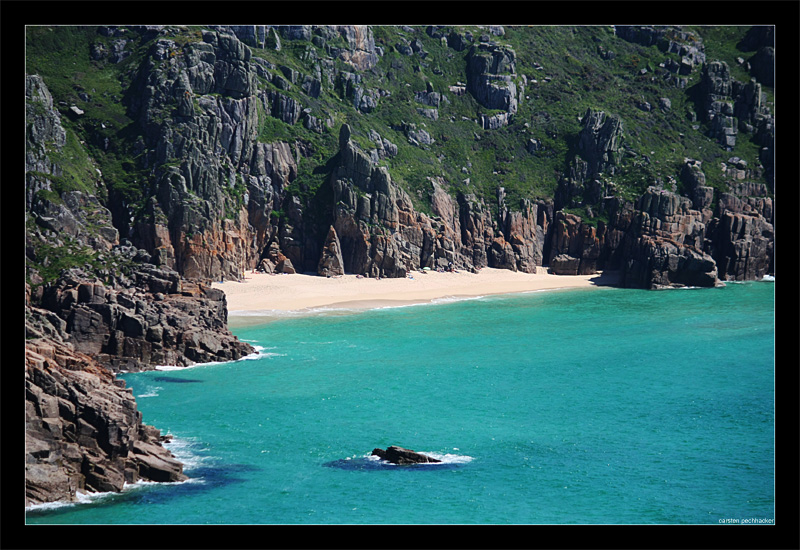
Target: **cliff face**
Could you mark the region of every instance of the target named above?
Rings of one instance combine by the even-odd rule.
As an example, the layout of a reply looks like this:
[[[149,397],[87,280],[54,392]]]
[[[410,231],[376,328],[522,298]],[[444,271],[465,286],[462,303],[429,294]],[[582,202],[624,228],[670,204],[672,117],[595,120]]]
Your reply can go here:
[[[64,173],[75,170],[74,164],[65,159],[66,133],[59,113],[53,109],[50,93],[40,77],[30,76],[27,80],[29,134],[27,211],[29,215],[26,239],[26,300],[31,306],[45,308],[64,322],[57,324],[62,335],[79,351],[89,354],[113,370],[142,370],[162,364],[181,365],[218,360],[236,359],[252,352],[252,348],[231,335],[226,327],[227,315],[224,294],[202,283],[182,276],[167,265],[156,267],[168,255],[163,244],[149,252],[135,247],[126,239],[120,240],[112,213],[93,192],[101,194],[102,178],[97,174],[80,190],[58,192],[64,185]],[[156,224],[141,232],[142,238],[161,243],[166,237]],[[214,230],[225,235],[222,240],[234,241],[234,236],[226,235],[224,226]],[[92,166],[90,158],[83,152],[87,166]],[[234,242],[229,246],[234,256],[237,249]],[[80,157],[81,149],[76,148],[72,155]]]
[[[26,323],[29,328],[29,337],[25,345],[26,468],[26,505],[57,501],[75,501],[77,492],[122,491],[124,484],[142,480],[172,482],[186,480],[181,464],[162,445],[162,437],[157,429],[142,423],[141,414],[129,389],[89,355],[76,351],[72,345],[62,339],[63,321],[47,310],[26,306]]]
[[[76,492],[122,491],[124,484],[142,480],[173,482],[186,479],[181,465],[163,445],[158,429],[143,424],[132,394],[113,372],[151,369],[158,365],[188,365],[198,362],[236,359],[253,352],[253,348],[232,336],[226,327],[227,313],[224,294],[196,281],[188,280],[166,266],[156,267],[150,254],[120,238],[111,211],[103,205],[102,176],[84,150],[66,130],[46,85],[38,76],[29,76],[26,81],[28,112],[26,195],[27,228],[26,241],[25,347],[26,419],[26,504],[76,500]],[[157,251],[155,261],[166,256]],[[64,189],[76,185],[81,189]]]
[[[551,269],[562,274],[583,274],[605,269],[622,271],[621,285],[632,288],[662,288],[672,286],[715,286],[727,280],[758,280],[774,271],[774,235],[771,198],[765,197],[747,197],[748,193],[759,193],[759,188],[734,188],[740,195],[724,194],[720,206],[721,217],[715,217],[709,208],[693,209],[691,200],[668,191],[652,187],[635,203],[609,201],[609,223],[600,222],[596,228],[586,225],[576,216],[560,213],[556,214],[551,251]]]
[[[446,269],[451,266],[474,271],[487,266],[535,273],[537,265],[541,265],[541,244],[537,230],[537,205],[526,203],[522,212],[504,209],[498,221],[493,221],[484,204],[473,197],[460,195],[454,201],[436,181],[432,182],[431,216],[415,211],[410,197],[393,182],[387,170],[373,165],[368,156],[350,140],[350,128],[344,125],[340,133],[340,163],[331,176],[334,193],[334,225],[341,247],[345,271],[373,276],[401,277],[410,271],[425,267]]]
[[[147,29],[150,41],[133,75],[126,105],[140,133],[135,146],[143,169],[150,171],[149,190],[142,207],[118,203],[111,207],[117,229],[150,255],[153,264],[192,279],[234,278],[255,267],[270,272],[317,272],[337,238],[344,272],[396,278],[420,267],[458,267],[472,270],[487,266],[533,272],[562,255],[552,268],[567,274],[577,258],[577,272],[585,273],[606,267],[606,258],[615,258],[611,265],[640,272],[672,268],[638,266],[686,252],[686,244],[724,266],[720,278],[753,278],[769,269],[771,213],[743,228],[725,213],[748,215],[732,199],[751,192],[685,183],[693,207],[701,211],[716,203],[718,210],[700,215],[681,205],[680,212],[649,211],[648,192],[618,208],[641,212],[632,230],[628,214],[616,220],[611,210],[631,164],[649,170],[653,160],[633,150],[631,134],[621,115],[590,108],[584,114],[554,198],[507,198],[504,186],[498,184],[493,197],[469,191],[470,178],[459,183],[440,176],[426,177],[423,209],[406,184],[397,184],[390,168],[403,148],[370,128],[371,149],[330,109],[329,96],[350,104],[361,116],[382,112],[398,92],[370,84],[370,72],[396,78],[380,66],[389,55],[386,39],[377,40],[371,27],[265,26],[214,27],[173,39],[167,29]],[[520,72],[522,61],[500,26],[481,33],[429,26],[423,35],[411,27],[390,47],[401,56],[386,64],[399,69],[403,58],[429,60],[437,47],[464,53],[463,80],[441,92],[428,80],[425,91],[413,90],[418,121],[395,120],[393,127],[414,148],[427,153],[442,145],[427,126],[440,120],[440,112],[466,93],[483,109],[477,124],[486,132],[500,132],[519,116],[526,90],[541,83]],[[680,66],[663,65],[666,85],[686,85],[670,78],[675,73],[698,81],[692,96],[711,137],[725,148],[736,145],[727,129],[735,117],[740,131],[753,136],[766,160],[771,153],[771,120],[759,83],[740,84],[722,62],[707,62],[697,34],[656,27],[618,27],[618,38],[682,57]],[[682,246],[680,253],[660,245],[605,243],[608,232],[667,239]],[[638,275],[624,280],[635,286],[658,286],[682,279]],[[581,216],[566,212],[553,224],[559,209],[585,210],[590,219],[598,212],[605,219],[569,229]],[[265,140],[266,129],[277,124],[295,139]],[[758,179],[771,172],[768,164],[745,173]],[[649,185],[668,194],[676,191],[656,180]],[[111,27],[103,31],[116,37],[126,30]],[[693,217],[693,223],[671,219],[677,215]],[[547,148],[535,139],[534,155]],[[614,61],[605,48],[599,50],[605,61]],[[639,102],[641,110],[652,111],[650,103]],[[734,161],[730,178],[740,178]],[[704,272],[714,280],[713,267]],[[660,106],[668,112],[668,98]]]

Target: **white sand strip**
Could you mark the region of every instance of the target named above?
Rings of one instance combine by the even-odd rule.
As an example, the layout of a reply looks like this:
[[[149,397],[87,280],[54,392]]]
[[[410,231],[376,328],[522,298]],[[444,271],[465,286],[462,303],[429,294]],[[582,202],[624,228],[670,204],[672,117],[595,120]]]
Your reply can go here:
[[[226,294],[229,316],[253,315],[260,312],[267,315],[271,312],[295,312],[318,308],[370,308],[430,302],[437,299],[473,297],[509,293],[517,293],[553,289],[591,287],[614,285],[618,281],[617,273],[569,276],[553,275],[540,268],[538,274],[528,274],[500,269],[485,268],[476,274],[466,272],[442,273],[433,271],[412,273],[410,278],[383,278],[379,280],[352,275],[330,278],[307,274],[274,274],[248,273],[242,281],[214,282],[213,287],[223,290]]]

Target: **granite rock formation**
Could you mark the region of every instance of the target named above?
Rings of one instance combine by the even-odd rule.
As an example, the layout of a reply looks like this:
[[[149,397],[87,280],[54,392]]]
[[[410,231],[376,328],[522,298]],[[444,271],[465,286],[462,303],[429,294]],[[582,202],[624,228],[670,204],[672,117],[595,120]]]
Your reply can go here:
[[[258,268],[268,272],[356,273],[371,276],[400,277],[419,267],[477,270],[485,266],[532,272],[563,254],[579,259],[579,274],[625,264],[617,259],[634,249],[617,242],[631,225],[614,226],[615,210],[623,209],[614,183],[627,156],[633,155],[621,116],[590,107],[582,115],[574,149],[552,200],[506,200],[505,190],[498,184],[496,198],[478,195],[441,177],[427,177],[429,209],[421,209],[405,188],[395,182],[384,161],[397,158],[399,146],[370,128],[369,137],[375,148],[362,149],[364,141],[351,138],[353,130],[320,108],[319,99],[331,92],[366,116],[391,95],[388,91],[367,85],[369,73],[378,69],[388,43],[377,39],[370,26],[213,26],[184,44],[158,31],[133,78],[128,106],[141,131],[141,163],[152,171],[151,194],[137,211],[123,201],[111,203],[112,224],[107,234],[113,247],[113,229],[150,255],[150,264],[191,279],[210,280],[239,277],[243,271]],[[710,132],[724,140],[741,132],[752,133],[760,145],[768,179],[775,131],[758,82],[737,83],[723,63],[707,62],[700,38],[676,27],[616,27],[617,37],[681,57],[689,72],[704,67],[695,102]],[[517,52],[502,40],[506,33],[501,27],[487,27],[477,34],[456,28],[429,26],[424,34],[464,57],[464,84],[455,88],[471,95],[488,116],[476,121],[486,129],[506,127],[518,113],[529,77],[518,72]],[[680,175],[704,228],[703,243],[693,234],[673,241],[693,246],[725,265],[725,277],[749,276],[763,269],[741,267],[754,254],[770,254],[770,228],[712,222],[716,203],[737,214],[749,215],[695,176],[686,165]],[[260,140],[265,116],[290,128],[301,126],[324,135],[339,130],[338,151],[328,151],[325,182],[312,193],[296,180],[307,157],[321,154],[310,141]],[[412,91],[418,113],[434,122],[450,99],[427,79],[425,89]],[[301,60],[313,62],[312,70],[268,60],[250,48],[278,49],[288,41],[302,46]],[[411,145],[428,151],[441,141],[420,122],[396,121],[394,126]],[[423,61],[428,57],[418,29],[402,28],[411,57]],[[70,229],[71,222],[58,206],[38,214],[43,222]],[[574,214],[556,214],[563,208],[586,208],[602,214],[605,221],[584,223]],[[761,176],[757,168],[742,170],[733,162],[731,176],[742,181]],[[48,162],[42,158],[35,176],[40,179]],[[33,133],[49,134],[48,126],[39,124]],[[732,237],[716,237],[716,228],[725,229]],[[635,199],[628,210],[638,209]]]
[[[162,444],[164,438],[156,428],[144,424],[130,390],[108,370],[61,338],[64,322],[45,309],[26,307],[26,317],[32,330],[42,335],[25,341],[26,467],[26,505],[57,501],[75,501],[77,492],[96,492],[121,491],[125,485],[141,480],[172,482],[186,480],[181,464]]]
[[[608,194],[608,190],[600,177],[602,175],[614,176],[623,151],[624,130],[622,121],[618,115],[610,114],[589,108],[581,119],[582,127],[578,135],[577,153],[570,162],[569,171],[560,181],[556,196],[556,202],[559,207],[575,206],[579,204],[597,204]]]
[[[401,465],[407,465],[425,463],[440,463],[441,461],[417,452],[397,446],[390,446],[385,450],[376,447],[372,452],[372,456],[376,456],[391,463]]]
[[[519,101],[519,92],[517,88],[516,79],[515,63],[516,55],[513,49],[492,43],[482,42],[471,46],[467,56],[467,91],[472,94],[481,105],[491,110],[500,110],[504,113],[497,113],[490,116],[481,114],[481,124],[484,129],[495,129],[508,124],[510,117],[516,114]]]
[[[27,230],[26,235],[26,505],[60,500],[75,501],[77,492],[120,491],[125,484],[143,480],[171,482],[185,480],[181,464],[162,445],[158,429],[143,424],[133,396],[114,372],[152,369],[157,365],[188,365],[198,362],[235,360],[255,351],[250,345],[239,341],[228,331],[225,295],[202,281],[187,279],[166,265],[175,259],[174,250],[163,243],[169,237],[163,227],[156,226],[152,232],[142,231],[142,238],[153,240],[153,253],[137,248],[120,235],[113,213],[99,196],[104,184],[102,174],[65,129],[48,89],[40,77],[33,75],[26,79],[27,118],[26,193]],[[58,191],[69,185],[78,185],[80,189]]]
[[[636,288],[661,288],[669,286],[715,286],[727,280],[757,280],[774,271],[774,236],[772,202],[768,196],[746,196],[765,192],[760,186],[743,185],[721,195],[718,218],[710,208],[695,209],[696,201],[653,186],[634,203],[614,202],[610,207],[609,223],[599,222],[596,227],[584,224],[579,217],[560,212],[556,215],[550,252],[551,269],[558,273],[586,274],[605,269],[621,271],[621,286]],[[701,171],[691,163],[697,181],[704,181]]]
[[[128,286],[111,286],[74,270],[66,274],[44,292],[41,304],[65,321],[64,331],[77,351],[92,355],[96,361],[113,371],[151,370],[158,365],[186,366],[205,362],[235,360],[253,352],[253,348],[227,332],[227,312],[224,292],[203,284],[181,279],[178,273],[143,264],[135,274],[136,280]]]
[[[317,271],[320,276],[335,276],[344,274],[344,262],[342,257],[341,246],[334,227],[331,226],[324,245]]]
[[[340,163],[332,173],[335,231],[340,241],[345,271],[376,277],[403,277],[410,271],[423,267],[442,268],[456,267],[473,271],[488,266],[536,273],[536,265],[542,265],[542,231],[539,227],[539,204],[524,200],[519,211],[510,211],[503,205],[500,220],[492,220],[483,203],[467,195],[459,195],[455,201],[442,187],[442,182],[431,181],[433,217],[416,211],[408,194],[394,183],[386,169],[374,165],[368,156],[350,138],[350,127],[344,124],[340,132]]]

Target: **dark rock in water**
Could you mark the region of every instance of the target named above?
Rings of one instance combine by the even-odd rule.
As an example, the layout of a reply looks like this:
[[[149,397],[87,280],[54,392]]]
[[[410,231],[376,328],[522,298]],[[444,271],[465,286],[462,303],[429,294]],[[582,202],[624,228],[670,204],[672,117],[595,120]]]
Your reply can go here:
[[[376,447],[371,454],[392,463],[401,465],[423,463],[439,463],[441,461],[420,453],[411,450],[396,446],[391,446],[384,450]]]

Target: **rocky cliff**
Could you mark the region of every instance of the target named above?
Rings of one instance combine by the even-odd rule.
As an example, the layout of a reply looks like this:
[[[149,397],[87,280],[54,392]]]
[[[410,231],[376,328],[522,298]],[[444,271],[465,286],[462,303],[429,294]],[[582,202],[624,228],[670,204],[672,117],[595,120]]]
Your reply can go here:
[[[340,133],[340,163],[331,175],[334,194],[334,229],[340,243],[345,271],[373,276],[402,277],[412,270],[428,267],[435,269],[454,267],[474,271],[487,266],[536,273],[536,265],[541,265],[541,228],[537,234],[538,205],[525,202],[522,211],[510,212],[505,208],[498,220],[493,220],[485,205],[474,197],[459,194],[455,200],[443,189],[441,181],[432,181],[431,216],[417,212],[408,194],[396,185],[386,169],[374,165],[368,156],[350,140],[350,127],[344,125]]]
[[[28,110],[26,205],[27,214],[25,307],[26,459],[26,506],[50,501],[75,501],[77,492],[121,491],[124,485],[142,480],[170,482],[185,480],[181,465],[164,446],[158,429],[144,424],[133,396],[114,372],[151,369],[158,365],[188,365],[198,362],[236,359],[253,352],[252,347],[236,339],[226,328],[227,313],[224,294],[198,281],[189,280],[165,266],[156,268],[149,253],[120,238],[110,210],[103,205],[102,174],[65,128],[47,87],[37,75],[26,79]]]
[[[198,362],[236,359],[253,351],[251,347],[239,341],[227,331],[227,313],[224,294],[201,281],[185,277],[167,266],[155,266],[162,256],[134,247],[126,238],[120,239],[112,212],[101,204],[102,178],[99,171],[79,190],[64,190],[66,173],[77,171],[73,163],[65,158],[66,135],[61,116],[52,107],[52,97],[40,77],[30,75],[27,80],[29,141],[27,164],[26,303],[52,312],[62,321],[56,324],[62,337],[78,351],[89,354],[113,370],[141,370],[160,365],[186,365]],[[87,166],[92,167],[92,160],[77,146],[72,160],[81,153]]]
[[[92,356],[78,351],[61,337],[64,330],[63,321],[48,310],[26,306],[26,324],[28,335],[25,345],[25,455],[26,505],[57,501],[76,501],[78,492],[96,492],[121,491],[125,485],[141,480],[172,482],[186,480],[181,464],[162,445],[163,438],[156,428],[143,424],[131,391],[108,370],[96,362]]]
[[[449,125],[457,129],[454,106],[469,97],[480,107],[473,151],[481,150],[480,139],[494,139],[532,107],[523,97],[543,84],[519,67],[548,70],[536,61],[520,58],[513,28],[402,27],[391,30],[353,26],[217,26],[204,29],[103,27],[99,34],[139,41],[144,55],[130,71],[130,92],[123,101],[138,133],[132,146],[148,175],[148,191],[137,205],[122,200],[111,205],[116,229],[149,254],[154,265],[196,280],[237,277],[245,270],[257,268],[272,272],[328,272],[330,246],[338,247],[342,264],[331,271],[398,278],[419,267],[499,267],[532,272],[562,255],[553,268],[568,273],[576,257],[581,274],[605,267],[605,258],[633,255],[613,266],[639,265],[663,254],[650,246],[606,244],[605,232],[672,239],[725,265],[720,278],[757,277],[770,269],[742,266],[752,249],[769,266],[770,211],[755,228],[732,226],[725,213],[748,215],[730,197],[771,199],[772,118],[759,82],[737,82],[724,61],[707,60],[699,33],[670,27],[615,27],[618,49],[626,42],[649,47],[666,58],[660,69],[641,69],[638,79],[652,70],[668,88],[698,82],[684,94],[693,103],[705,128],[697,128],[724,150],[736,148],[735,136],[744,132],[760,149],[757,167],[733,156],[729,174],[711,186],[679,171],[652,176],[656,159],[635,147],[639,127],[653,126],[652,103],[636,99],[637,112],[651,113],[628,123],[622,114],[591,108],[584,110],[554,196],[520,196],[514,181],[512,200],[498,170],[494,192],[486,195],[486,184],[429,174],[410,184],[398,164],[403,157],[437,154],[439,164],[447,157],[436,148],[447,147],[448,136],[432,130],[449,126],[440,116],[450,110]],[[409,61],[425,73],[423,90],[408,88],[415,116],[404,120],[383,114],[407,92],[395,86]],[[649,187],[676,194],[679,181],[697,210],[711,210],[698,217],[682,205],[679,211],[648,211]],[[688,223],[670,219],[678,215],[696,217],[694,224],[708,225],[707,242],[656,225]],[[463,57],[463,84],[433,85],[454,72],[443,65]],[[637,172],[654,179],[631,197],[628,173]],[[588,223],[574,229],[584,243],[568,239],[567,216],[577,216]],[[527,155],[545,156],[545,142],[537,138],[526,143]],[[663,278],[633,277],[631,286],[663,286]],[[636,227],[610,209],[641,211]],[[351,108],[368,124],[341,124]],[[603,63],[615,63],[615,56],[597,46]],[[668,117],[672,102],[663,96],[658,103]],[[593,42],[605,43],[603,33],[594,33]],[[736,187],[740,181],[765,185]],[[460,172],[470,174],[469,161]],[[674,73],[687,81],[673,81]]]

